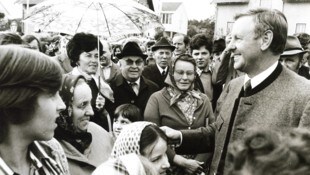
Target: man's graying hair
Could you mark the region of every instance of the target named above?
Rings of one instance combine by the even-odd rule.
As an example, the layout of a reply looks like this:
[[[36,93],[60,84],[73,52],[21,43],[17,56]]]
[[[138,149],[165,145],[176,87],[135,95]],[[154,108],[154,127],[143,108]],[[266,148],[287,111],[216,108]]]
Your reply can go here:
[[[284,50],[286,42],[288,30],[287,20],[285,16],[282,12],[279,11],[274,9],[272,10],[258,8],[260,9],[253,9],[246,12],[244,13],[238,14],[233,18],[236,20],[242,17],[248,16],[252,16],[255,24],[255,31],[256,38],[260,37],[268,30],[272,31],[273,35],[273,37],[272,42],[270,46],[270,50],[275,54],[281,54]]]

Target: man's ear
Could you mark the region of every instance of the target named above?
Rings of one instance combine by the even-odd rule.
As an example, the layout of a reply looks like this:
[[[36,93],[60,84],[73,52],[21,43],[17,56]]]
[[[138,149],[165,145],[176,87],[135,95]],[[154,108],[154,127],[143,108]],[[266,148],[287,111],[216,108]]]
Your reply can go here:
[[[261,50],[263,51],[267,50],[270,46],[272,42],[273,38],[273,32],[270,30],[265,31],[264,33],[261,37]]]

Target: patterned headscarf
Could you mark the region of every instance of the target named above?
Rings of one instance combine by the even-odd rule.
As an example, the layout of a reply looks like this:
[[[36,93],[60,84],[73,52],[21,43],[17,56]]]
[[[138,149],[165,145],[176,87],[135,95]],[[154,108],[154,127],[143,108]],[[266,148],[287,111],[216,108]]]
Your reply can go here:
[[[126,125],[122,130],[122,131],[115,141],[114,146],[112,150],[111,157],[113,158],[117,158],[124,155],[132,153],[134,153],[138,155],[140,155],[140,140],[141,134],[144,128],[149,125],[151,125],[154,123],[141,121],[142,122],[136,122]]]
[[[167,78],[166,77],[165,83],[169,85],[167,88],[167,90],[171,98],[170,101],[170,106],[175,105],[181,110],[187,120],[188,125],[190,126],[193,124],[194,120],[194,116],[193,116],[198,104],[198,100],[201,100],[200,93],[201,92],[196,91],[193,89],[194,85],[194,82],[191,87],[188,91],[181,91],[177,88],[173,75],[170,74]]]
[[[65,75],[64,78],[62,87],[59,93],[66,106],[66,109],[60,112],[60,118],[59,116],[56,120],[57,125],[58,124],[57,128],[55,130],[55,138],[60,140],[64,140],[68,142],[73,145],[76,149],[83,153],[86,148],[88,148],[92,140],[92,135],[88,132],[77,133],[74,124],[73,126],[72,115],[72,109],[70,109],[72,105],[73,97],[74,90],[78,81],[78,80],[82,79],[86,81],[84,77],[80,75],[81,76],[71,75]]]
[[[124,155],[117,158],[110,159],[99,166],[92,174],[93,175],[111,174],[112,175],[153,175],[157,174],[152,168],[150,163],[147,163],[150,161],[140,156],[139,156],[133,153],[129,153],[131,154]]]

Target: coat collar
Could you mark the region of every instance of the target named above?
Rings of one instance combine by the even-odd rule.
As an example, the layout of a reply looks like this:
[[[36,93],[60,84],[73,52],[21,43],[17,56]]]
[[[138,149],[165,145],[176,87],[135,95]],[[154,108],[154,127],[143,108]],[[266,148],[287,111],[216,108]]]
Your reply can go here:
[[[120,86],[124,87],[129,90],[132,90],[128,83],[127,84],[127,80],[122,76],[124,75],[120,74],[118,75],[117,76],[115,82],[115,86],[118,87],[122,87]],[[141,76],[140,79],[140,85],[139,92],[140,92],[148,87],[148,85],[147,85],[143,76]]]
[[[168,102],[169,105],[170,103],[171,97],[167,89],[167,87],[166,87],[160,91],[162,91],[162,94],[167,102]],[[199,99],[197,101],[197,107],[195,111],[201,107],[202,107],[203,103],[204,103],[201,97],[200,93],[197,92],[197,95],[199,95]],[[172,109],[180,116],[184,116],[184,115],[178,107],[175,106],[177,105],[172,105],[171,108]]]

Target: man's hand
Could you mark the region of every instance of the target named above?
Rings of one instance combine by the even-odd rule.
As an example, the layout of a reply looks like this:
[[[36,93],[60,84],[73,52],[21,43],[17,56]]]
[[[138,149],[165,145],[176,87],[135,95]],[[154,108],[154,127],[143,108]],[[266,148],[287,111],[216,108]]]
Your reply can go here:
[[[172,129],[172,128],[165,126],[161,126],[163,127],[160,127],[165,133],[169,139],[176,140],[181,139],[181,137],[182,133],[180,131]]]

